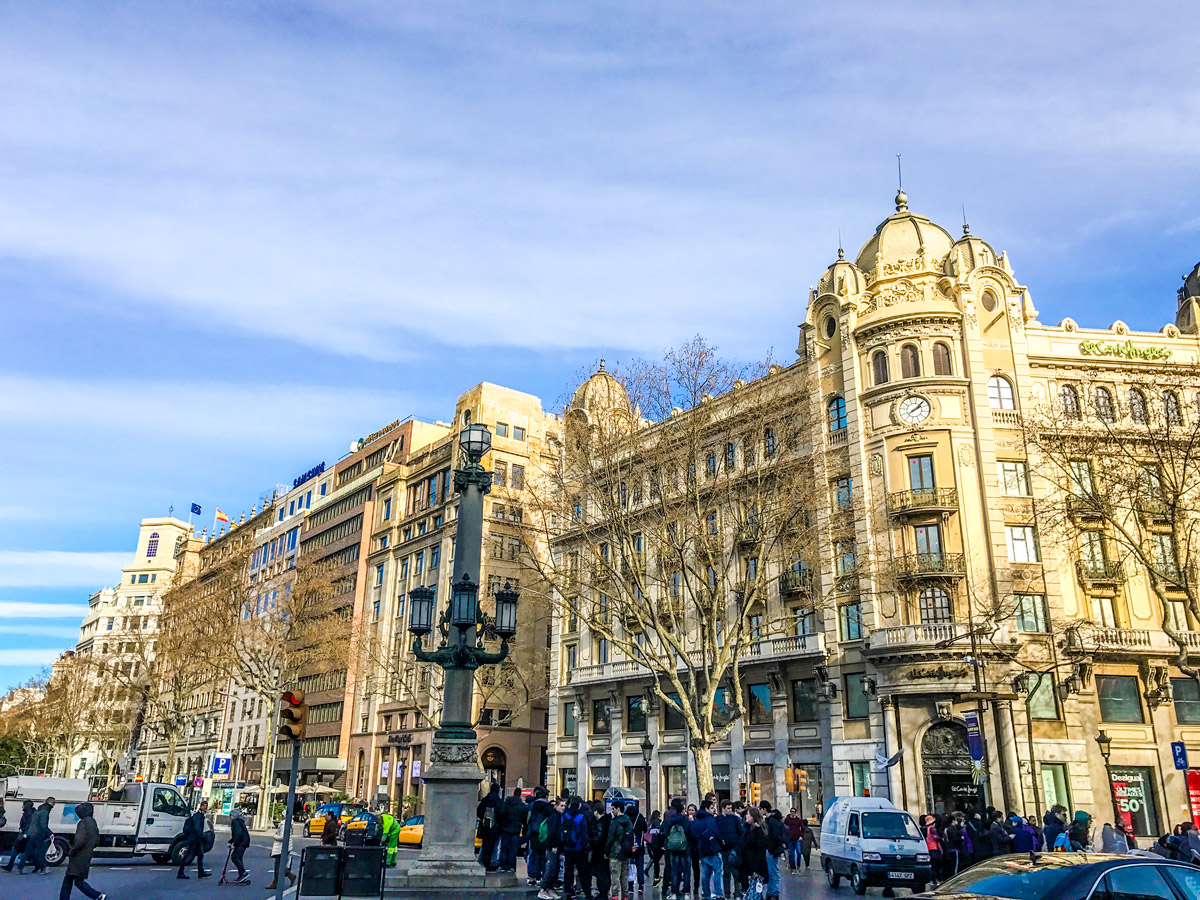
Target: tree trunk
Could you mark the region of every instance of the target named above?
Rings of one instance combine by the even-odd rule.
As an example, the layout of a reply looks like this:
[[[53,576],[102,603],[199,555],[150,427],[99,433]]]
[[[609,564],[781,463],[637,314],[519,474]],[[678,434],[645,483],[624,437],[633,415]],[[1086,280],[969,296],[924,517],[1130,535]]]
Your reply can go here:
[[[174,778],[174,769],[176,758],[176,750],[178,737],[176,732],[173,728],[168,734],[167,741],[166,774],[163,779],[169,782]]]
[[[254,819],[254,827],[259,830],[269,829],[270,820],[271,789],[273,785],[273,767],[277,725],[276,716],[272,714],[264,745],[260,782],[259,802]]]
[[[701,799],[707,794],[715,790],[711,756],[711,748],[709,744],[696,741],[692,745],[699,795]]]

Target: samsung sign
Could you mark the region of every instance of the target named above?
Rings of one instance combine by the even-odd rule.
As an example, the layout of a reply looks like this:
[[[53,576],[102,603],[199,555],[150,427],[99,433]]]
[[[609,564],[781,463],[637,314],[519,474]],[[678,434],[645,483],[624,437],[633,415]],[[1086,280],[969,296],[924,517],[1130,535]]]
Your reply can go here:
[[[304,482],[321,474],[325,471],[326,462],[322,462],[296,478],[293,483],[293,488],[299,487]]]

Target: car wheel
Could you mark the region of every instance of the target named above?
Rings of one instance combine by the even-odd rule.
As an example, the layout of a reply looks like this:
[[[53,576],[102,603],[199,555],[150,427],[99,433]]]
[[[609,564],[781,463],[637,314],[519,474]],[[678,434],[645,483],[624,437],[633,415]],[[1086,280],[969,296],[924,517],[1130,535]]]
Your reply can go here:
[[[183,864],[186,853],[186,844],[182,839],[178,839],[171,847],[169,854],[169,860],[170,864],[178,866]]]
[[[826,860],[824,866],[826,876],[830,887],[835,889],[840,886],[841,876],[835,872],[833,865],[831,860]]]
[[[312,835],[310,826],[307,823],[305,826],[305,837],[310,839]]]
[[[926,891],[927,885],[924,883],[915,883],[912,887],[912,892],[915,894],[922,893]]]
[[[851,885],[854,891],[858,895],[862,895],[866,893],[867,885],[857,865],[851,867],[850,875]]]

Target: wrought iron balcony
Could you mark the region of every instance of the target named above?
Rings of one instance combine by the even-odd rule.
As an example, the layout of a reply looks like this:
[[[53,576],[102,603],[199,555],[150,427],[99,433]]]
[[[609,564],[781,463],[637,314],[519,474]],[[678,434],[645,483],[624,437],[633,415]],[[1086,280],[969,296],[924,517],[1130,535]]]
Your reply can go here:
[[[803,596],[811,593],[812,583],[812,572],[806,569],[798,571],[788,569],[779,576],[779,590],[780,596],[785,598]]]
[[[737,543],[743,547],[758,544],[762,539],[762,526],[758,521],[754,520],[745,523],[739,527],[737,534]]]
[[[1076,565],[1077,575],[1080,582],[1085,585],[1093,584],[1102,585],[1116,585],[1125,581],[1123,566],[1120,562],[1116,562],[1104,560],[1077,560]]]
[[[927,553],[907,554],[896,558],[897,577],[904,579],[933,578],[960,578],[965,576],[965,558],[962,553]]]
[[[893,516],[914,513],[950,511],[958,508],[957,490],[953,488],[930,488],[932,489],[910,490],[888,493],[888,509]]]

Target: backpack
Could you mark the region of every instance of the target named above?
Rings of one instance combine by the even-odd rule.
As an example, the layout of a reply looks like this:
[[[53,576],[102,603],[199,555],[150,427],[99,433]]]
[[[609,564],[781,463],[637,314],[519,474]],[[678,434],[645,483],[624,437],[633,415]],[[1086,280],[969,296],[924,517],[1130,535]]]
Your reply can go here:
[[[669,830],[666,840],[666,850],[673,852],[684,852],[688,850],[688,844],[686,830],[684,826],[679,823],[675,823]]]
[[[629,826],[622,826],[623,829],[620,838],[619,845],[619,851],[622,859],[631,859],[634,855],[634,842],[633,829],[630,824]]]
[[[545,815],[541,820],[538,826],[536,834],[538,843],[544,847],[549,844],[551,837],[551,830],[550,815]]]
[[[573,817],[564,816],[562,822],[561,842],[564,850],[574,852],[585,850],[589,846],[588,827],[583,814],[579,813]]]

